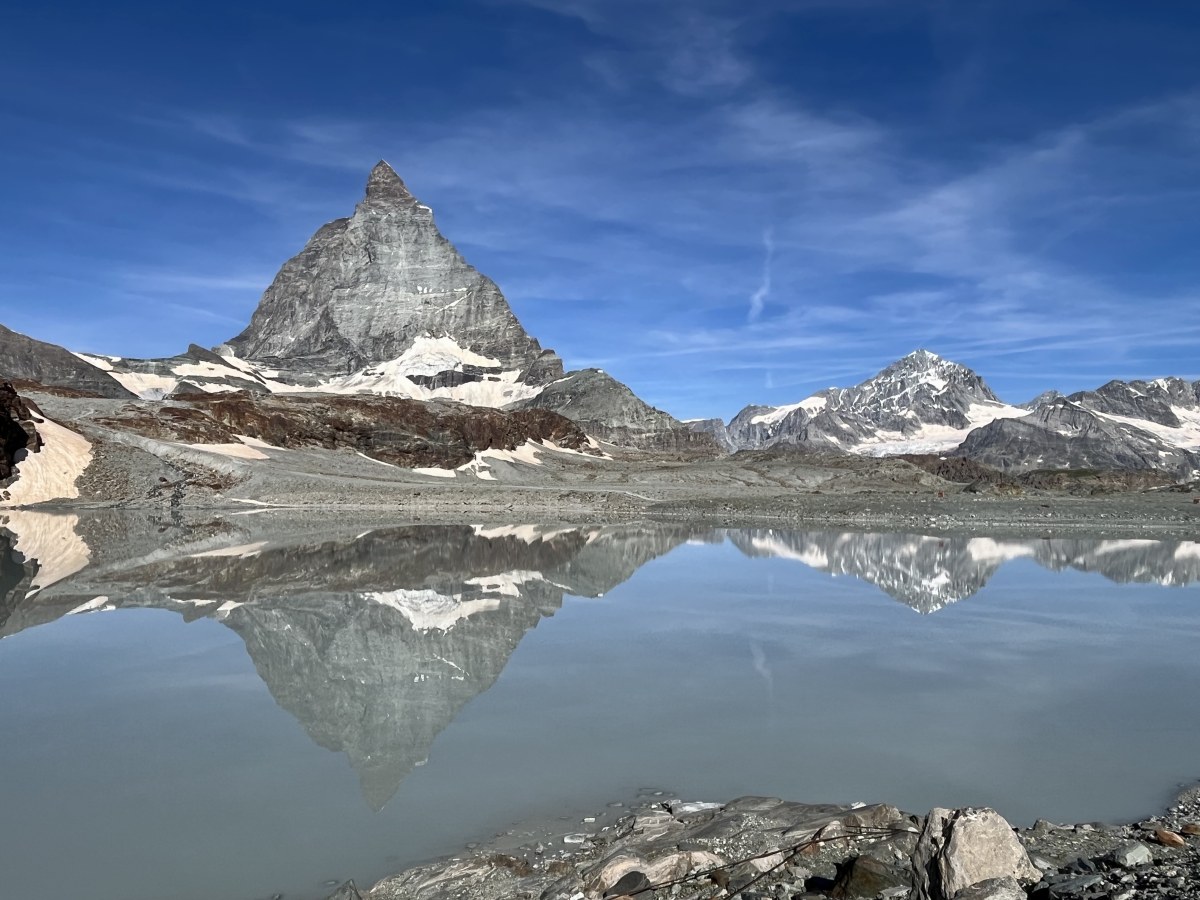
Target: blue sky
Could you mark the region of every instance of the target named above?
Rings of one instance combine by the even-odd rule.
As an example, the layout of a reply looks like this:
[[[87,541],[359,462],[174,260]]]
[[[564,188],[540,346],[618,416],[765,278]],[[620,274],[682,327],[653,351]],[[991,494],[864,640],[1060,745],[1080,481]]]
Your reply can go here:
[[[0,241],[0,323],[74,349],[138,356],[173,355],[192,341],[210,347],[240,331],[277,268],[325,221],[350,213],[374,161],[389,159],[471,263],[497,280],[526,329],[573,367],[600,366],[677,416],[731,415],[747,402],[788,403],[830,384],[853,384],[919,346],[974,367],[1006,399],[1019,403],[1043,389],[1082,390],[1115,377],[1200,376],[1200,7],[1193,3],[1029,0],[460,0],[343,4],[293,2],[215,3],[10,4],[0,36]]]

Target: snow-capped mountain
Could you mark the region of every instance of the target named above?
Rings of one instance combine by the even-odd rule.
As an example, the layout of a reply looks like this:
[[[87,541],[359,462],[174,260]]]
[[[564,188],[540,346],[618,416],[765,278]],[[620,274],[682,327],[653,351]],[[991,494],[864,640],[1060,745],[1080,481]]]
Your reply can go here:
[[[917,350],[855,387],[826,389],[794,404],[776,407],[751,406],[742,410],[726,427],[730,439],[740,450],[781,445],[802,445],[874,455],[946,451],[958,446],[971,430],[994,419],[1025,415],[1026,410],[1003,403],[974,371],[924,350]]]
[[[1200,384],[1174,378],[1130,382],[1112,381],[1094,391],[1081,392],[1065,397],[1053,389],[1020,406],[1005,404],[972,369],[920,349],[889,366],[874,377],[852,388],[829,388],[791,405],[746,407],[726,426],[714,419],[689,423],[694,430],[708,432],[733,450],[793,446],[877,456],[933,453],[965,457],[1011,473],[1045,469],[1152,470],[1167,472],[1180,479],[1194,478],[1200,469]]]
[[[247,391],[253,394],[373,394],[425,401],[446,400],[489,408],[543,408],[577,419],[586,411],[587,428],[597,437],[642,446],[713,447],[711,440],[688,431],[673,417],[644,403],[625,386],[598,369],[565,374],[561,359],[525,332],[497,285],[466,262],[437,228],[431,208],[419,202],[388,163],[380,161],[369,174],[364,197],[351,215],[323,225],[296,256],[286,262],[265,292],[246,330],[211,352],[192,344],[185,353],[169,358],[144,360],[70,352],[0,330],[1,375],[105,395],[158,400],[191,394]]]

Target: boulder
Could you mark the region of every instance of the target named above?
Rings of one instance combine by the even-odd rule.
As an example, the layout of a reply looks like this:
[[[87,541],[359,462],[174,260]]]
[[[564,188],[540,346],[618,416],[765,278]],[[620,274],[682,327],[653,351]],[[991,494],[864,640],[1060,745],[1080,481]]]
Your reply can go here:
[[[1009,877],[1019,881],[1036,882],[1042,873],[1035,867],[1009,824],[995,810],[970,808],[954,810],[935,808],[927,815],[913,858],[913,873],[917,900],[950,900],[960,891],[991,879]]]

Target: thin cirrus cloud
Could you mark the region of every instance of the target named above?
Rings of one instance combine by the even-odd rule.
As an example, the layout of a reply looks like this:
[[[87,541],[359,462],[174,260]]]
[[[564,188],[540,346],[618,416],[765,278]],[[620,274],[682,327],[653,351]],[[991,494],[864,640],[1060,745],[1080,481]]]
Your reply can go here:
[[[1020,400],[1049,387],[1073,391],[1112,377],[1188,373],[1200,325],[1199,266],[1190,250],[1200,225],[1194,201],[1200,179],[1200,89],[1190,86],[1097,102],[1003,132],[1004,104],[971,106],[1009,74],[988,22],[958,12],[947,25],[943,4],[816,0],[735,5],[721,0],[485,0],[481,10],[535,16],[487,38],[499,43],[530,33],[547,36],[547,62],[526,52],[512,69],[487,69],[500,88],[477,100],[460,85],[423,84],[419,116],[400,103],[277,102],[265,111],[234,102],[146,104],[115,112],[121,129],[54,146],[63,172],[88,172],[90,190],[103,181],[112,204],[142,196],[144,207],[126,209],[121,228],[150,223],[94,257],[88,277],[109,299],[76,315],[106,315],[126,297],[160,298],[163,321],[153,336],[166,354],[189,342],[216,344],[248,315],[274,270],[323,222],[352,211],[371,163],[388,158],[470,262],[497,280],[528,330],[572,365],[601,364],[656,405],[682,416],[732,415],[745,402],[788,403],[837,379],[859,380],[920,345],[973,366],[1008,399]],[[930,16],[929,39],[953,50],[952,63],[900,96],[910,104],[892,113],[874,100],[887,84],[853,85],[869,61],[850,54],[828,71],[791,78],[763,50],[781,21],[811,14],[866,31]],[[39,335],[52,337],[63,312],[48,304]],[[940,119],[945,115],[983,136],[965,142]],[[353,100],[362,74],[350,67],[343,95]],[[0,270],[5,283],[30,280],[11,266]],[[154,352],[149,339],[112,352]],[[154,218],[167,205],[177,221]],[[97,317],[91,350],[105,328]]]

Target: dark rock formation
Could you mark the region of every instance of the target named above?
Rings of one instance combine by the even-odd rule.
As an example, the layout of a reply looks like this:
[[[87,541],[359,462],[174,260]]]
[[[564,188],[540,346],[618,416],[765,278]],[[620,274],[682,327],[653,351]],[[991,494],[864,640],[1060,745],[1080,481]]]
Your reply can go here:
[[[7,487],[15,477],[14,471],[19,455],[25,451],[37,453],[42,445],[42,439],[35,426],[37,407],[22,398],[10,383],[6,382],[0,385],[0,488]]]
[[[901,459],[949,482],[968,484],[986,483],[992,485],[1017,486],[1018,480],[1006,475],[998,469],[978,463],[974,460],[952,456],[941,456],[933,454],[903,454],[893,458]]]
[[[0,325],[0,378],[11,381],[17,380],[70,389],[87,395],[111,398],[127,398],[133,395],[102,370],[88,363],[61,347],[27,337]]]

